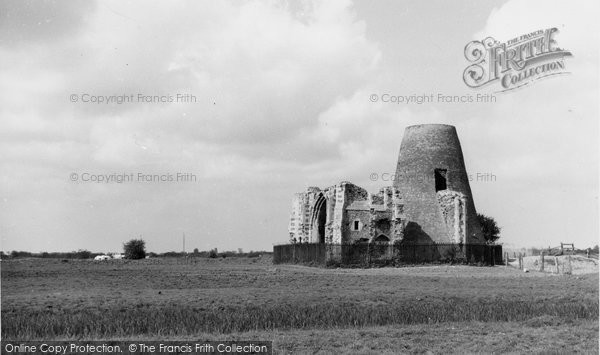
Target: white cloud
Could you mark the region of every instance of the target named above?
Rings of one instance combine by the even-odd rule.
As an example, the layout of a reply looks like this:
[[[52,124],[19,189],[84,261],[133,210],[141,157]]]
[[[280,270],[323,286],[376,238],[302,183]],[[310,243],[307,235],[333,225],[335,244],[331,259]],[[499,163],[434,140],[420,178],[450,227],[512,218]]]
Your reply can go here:
[[[475,192],[489,196],[478,204],[505,224],[504,235],[510,241],[543,246],[573,239],[593,241],[597,238],[598,228],[598,147],[598,25],[596,17],[598,3],[592,1],[573,3],[562,1],[510,1],[491,13],[485,27],[473,37],[480,39],[491,36],[501,42],[535,30],[557,27],[559,31],[555,38],[559,47],[570,50],[574,56],[565,58],[566,69],[572,74],[539,81],[527,88],[501,95],[489,115],[471,123],[472,130],[489,134],[469,138],[473,145],[484,149],[475,153],[475,169],[483,170],[485,165],[492,166],[499,183],[485,186],[475,184]],[[511,202],[497,202],[508,197]]]
[[[183,188],[192,197],[199,186],[210,200],[223,193],[224,201],[208,207],[198,200],[192,200],[198,214],[217,215],[228,208],[227,197],[236,192],[229,187],[242,184],[253,188],[292,177],[303,162],[335,157],[337,150],[316,146],[306,149],[315,142],[304,137],[319,130],[318,116],[341,97],[348,96],[365,83],[376,68],[381,55],[377,45],[366,40],[364,23],[357,20],[350,2],[309,2],[291,5],[258,1],[238,2],[195,2],[181,1],[165,3],[123,2],[114,1],[72,10],[73,23],[52,25],[45,22],[27,25],[29,33],[19,36],[19,41],[1,42],[2,64],[0,68],[2,104],[0,130],[6,139],[0,144],[10,157],[0,161],[3,167],[18,169],[7,177],[7,184],[16,195],[3,190],[3,196],[11,196],[10,203],[3,206],[19,211],[10,215],[11,222],[29,219],[28,215],[43,213],[44,203],[31,203],[37,199],[52,200],[63,206],[53,212],[57,221],[71,213],[71,230],[84,230],[88,224],[112,224],[113,214],[128,203],[138,186],[106,186],[76,185],[78,193],[69,202],[61,197],[72,186],[67,179],[71,172],[113,173],[134,171],[157,172],[190,171],[202,179],[200,184]],[[94,95],[160,95],[190,93],[199,100],[194,104],[125,103],[121,105],[102,105],[69,101],[71,94]],[[119,218],[145,218],[151,225],[179,223],[152,207],[149,211],[121,210]],[[145,202],[160,200],[162,208],[178,209],[181,202],[171,188],[153,186]],[[18,224],[6,237],[15,244],[19,238],[60,238],[59,233],[44,237],[30,227]],[[55,8],[39,12],[26,4],[13,4],[10,13],[34,21]],[[80,244],[92,241],[99,231],[86,231]],[[219,225],[210,225],[205,233],[216,236]],[[95,205],[94,214],[90,215],[87,208],[72,207]],[[116,223],[122,233],[128,229],[126,223]],[[12,20],[11,31],[20,20]],[[193,218],[184,223],[195,224]]]
[[[507,222],[514,215],[503,211],[511,204],[500,201],[516,186],[526,186],[552,175],[552,182],[577,184],[570,192],[580,198],[596,175],[597,153],[588,153],[589,142],[597,142],[597,110],[589,105],[597,96],[597,47],[586,33],[586,26],[598,29],[587,8],[571,15],[573,6],[544,5],[536,9],[511,1],[495,11],[475,38],[492,35],[500,39],[544,27],[559,26],[558,44],[573,51],[574,57],[566,60],[572,76],[543,82],[518,94],[502,96],[496,106],[438,105],[411,106],[369,102],[369,95],[390,88],[392,94],[409,94],[416,90],[414,82],[432,91],[461,84],[458,74],[449,71],[436,46],[429,46],[436,31],[415,31],[413,43],[390,42],[385,49],[366,34],[368,23],[358,18],[351,1],[266,2],[262,1],[228,2],[133,2],[105,1],[89,5],[47,5],[33,8],[24,2],[9,3],[10,21],[0,21],[0,138],[2,177],[2,208],[3,244],[24,249],[42,239],[52,245],[99,250],[109,241],[117,250],[124,238],[143,234],[155,250],[174,249],[170,237],[183,231],[201,247],[229,245],[250,249],[256,246],[256,237],[263,246],[285,233],[290,195],[308,185],[326,186],[347,179],[373,190],[390,182],[368,180],[371,172],[393,172],[404,127],[412,124],[443,123],[456,125],[472,171],[496,170],[499,177],[511,182],[474,194],[477,202]],[[108,185],[72,184],[68,174],[84,171],[99,173],[138,172],[160,173],[181,171],[195,173],[201,181],[192,185]],[[197,103],[99,105],[69,102],[70,94],[98,95],[191,93],[197,97]],[[428,73],[416,71],[412,62],[397,62],[403,55],[381,60],[389,52],[402,53],[409,49]],[[539,194],[552,189],[553,183],[541,183],[540,189],[528,191],[522,200],[529,210]],[[397,27],[386,28],[391,38],[415,26],[393,22]],[[558,219],[558,209],[542,209],[543,213]],[[426,6],[413,8],[431,12]]]

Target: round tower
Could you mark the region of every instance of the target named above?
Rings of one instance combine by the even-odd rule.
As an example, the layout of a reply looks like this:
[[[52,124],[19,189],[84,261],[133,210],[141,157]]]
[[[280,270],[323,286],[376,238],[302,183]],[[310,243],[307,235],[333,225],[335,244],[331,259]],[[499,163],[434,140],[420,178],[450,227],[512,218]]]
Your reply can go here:
[[[394,185],[398,189],[403,200],[406,223],[404,238],[406,242],[428,243],[432,242],[449,243],[480,244],[485,242],[478,221],[460,144],[455,127],[442,124],[425,124],[407,127],[400,148]]]

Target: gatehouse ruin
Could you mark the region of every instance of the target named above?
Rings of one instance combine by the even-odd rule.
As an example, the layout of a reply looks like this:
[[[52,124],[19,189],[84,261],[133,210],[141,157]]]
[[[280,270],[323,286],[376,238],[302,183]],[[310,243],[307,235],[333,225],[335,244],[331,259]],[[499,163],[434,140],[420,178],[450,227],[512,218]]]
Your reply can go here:
[[[432,258],[443,258],[448,251],[448,245],[453,245],[452,254],[460,253],[466,259],[472,258],[476,246],[486,244],[478,220],[461,147],[455,127],[442,124],[426,124],[406,127],[401,143],[393,186],[382,187],[378,192],[372,193],[359,186],[346,181],[325,188],[311,187],[293,196],[289,227],[289,244],[354,245],[443,245]],[[326,258],[339,258],[342,249],[330,248]]]

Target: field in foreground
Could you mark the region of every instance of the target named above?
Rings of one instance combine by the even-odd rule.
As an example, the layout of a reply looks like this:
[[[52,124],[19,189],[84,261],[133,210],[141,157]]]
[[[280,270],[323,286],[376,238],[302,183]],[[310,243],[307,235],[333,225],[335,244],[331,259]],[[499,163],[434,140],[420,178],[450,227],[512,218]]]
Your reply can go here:
[[[328,353],[336,341],[347,353],[414,352],[531,352],[548,350],[598,352],[598,273],[573,276],[521,272],[513,268],[499,267],[438,266],[372,269],[321,269],[288,265],[272,266],[268,257],[257,258],[199,259],[189,262],[179,259],[157,259],[99,262],[80,260],[69,261],[36,259],[2,261],[2,339],[183,339],[251,339],[274,340],[276,349],[287,352],[322,350]]]

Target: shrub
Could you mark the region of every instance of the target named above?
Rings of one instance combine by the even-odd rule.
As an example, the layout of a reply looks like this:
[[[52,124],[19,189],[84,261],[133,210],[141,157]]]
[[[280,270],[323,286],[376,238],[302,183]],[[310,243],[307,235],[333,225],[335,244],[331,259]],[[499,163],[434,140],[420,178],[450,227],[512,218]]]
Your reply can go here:
[[[477,214],[477,218],[481,226],[484,239],[488,242],[496,242],[500,237],[500,228],[492,217],[489,217],[482,214]]]
[[[24,251],[19,251],[13,250],[10,255],[11,255],[12,258],[27,257],[31,257],[34,255],[30,252]]]
[[[74,254],[74,258],[79,259],[87,259],[92,258],[92,254],[90,251],[81,249],[73,253]]]
[[[145,258],[146,254],[145,249],[145,242],[141,239],[133,239],[128,242],[124,244],[124,253],[126,259],[141,259]]]

